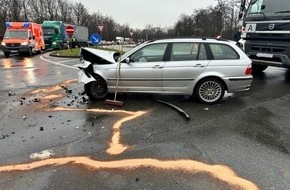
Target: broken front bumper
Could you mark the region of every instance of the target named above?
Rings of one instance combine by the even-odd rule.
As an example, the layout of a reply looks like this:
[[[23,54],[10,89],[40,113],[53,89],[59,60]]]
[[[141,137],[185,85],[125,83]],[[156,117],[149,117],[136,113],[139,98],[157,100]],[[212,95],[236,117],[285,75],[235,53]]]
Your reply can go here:
[[[81,68],[80,69],[77,73],[78,77],[78,82],[81,83],[81,82],[86,84],[90,82],[95,81],[95,78],[88,73],[84,70]]]

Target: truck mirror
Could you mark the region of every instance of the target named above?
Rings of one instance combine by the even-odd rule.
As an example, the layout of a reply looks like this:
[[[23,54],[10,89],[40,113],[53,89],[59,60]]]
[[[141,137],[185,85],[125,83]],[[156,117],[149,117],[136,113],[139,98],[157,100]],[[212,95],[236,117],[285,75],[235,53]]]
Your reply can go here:
[[[262,5],[261,8],[261,10],[264,10],[266,6],[264,5]]]
[[[252,0],[251,5],[255,4],[257,1],[258,0]]]

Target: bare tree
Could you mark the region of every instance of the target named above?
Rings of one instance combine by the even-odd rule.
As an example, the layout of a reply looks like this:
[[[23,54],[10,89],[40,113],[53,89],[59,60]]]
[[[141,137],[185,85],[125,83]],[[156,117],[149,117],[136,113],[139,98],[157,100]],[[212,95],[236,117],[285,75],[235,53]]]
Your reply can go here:
[[[44,3],[43,0],[28,0],[28,4],[27,2],[28,7],[30,10],[31,11],[29,17],[30,15],[30,20],[38,23],[42,23],[45,20],[47,20],[47,18],[45,18],[45,12],[46,14],[45,10],[41,9],[44,7]]]
[[[59,6],[57,6],[59,10],[59,15],[57,19],[58,20],[60,20],[66,22],[70,22],[68,21],[72,19],[70,19],[73,11],[73,4],[71,2],[62,0],[57,0],[57,5]]]
[[[6,5],[7,9],[5,10],[7,13],[7,15],[6,19],[10,21],[23,21],[23,18],[21,12],[22,14],[22,0],[5,0]]]
[[[73,7],[73,17],[75,18],[72,18],[75,24],[78,25],[86,25],[88,24],[87,19],[89,14],[87,9],[86,9],[82,3],[75,3]]]
[[[177,22],[175,26],[175,35],[178,36],[193,36],[194,34],[194,19],[192,15],[188,15],[182,14]]]
[[[5,21],[7,21],[7,16],[8,16],[6,11],[9,7],[8,6],[7,0],[2,0],[4,1],[0,1],[0,8],[1,6],[0,11],[0,38],[3,38],[5,30]]]
[[[58,13],[54,10],[58,10],[57,3],[55,3],[55,0],[43,0],[44,2],[43,1],[44,7],[43,6],[44,11],[48,14],[44,16],[46,17],[44,18],[47,18],[49,20],[56,20],[57,16],[56,14]]]

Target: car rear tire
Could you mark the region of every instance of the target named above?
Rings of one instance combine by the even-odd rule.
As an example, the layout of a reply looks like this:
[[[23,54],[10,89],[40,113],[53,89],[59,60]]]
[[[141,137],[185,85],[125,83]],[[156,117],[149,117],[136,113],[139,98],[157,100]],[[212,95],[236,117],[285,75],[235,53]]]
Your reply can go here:
[[[223,83],[219,80],[214,78],[208,78],[204,79],[199,82],[198,83],[195,89],[195,96],[200,102],[208,104],[214,104],[218,102],[224,97],[225,91],[225,87]]]
[[[84,88],[87,95],[92,99],[98,100],[103,99],[107,96],[108,92],[108,90],[107,85],[105,80],[100,77],[95,77],[96,79],[96,81],[91,82],[87,84],[85,84],[85,88]]]

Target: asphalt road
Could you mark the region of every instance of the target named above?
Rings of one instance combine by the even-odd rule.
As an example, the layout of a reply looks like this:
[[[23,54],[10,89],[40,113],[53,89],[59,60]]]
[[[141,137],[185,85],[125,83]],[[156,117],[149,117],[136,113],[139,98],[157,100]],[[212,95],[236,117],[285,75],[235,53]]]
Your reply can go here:
[[[16,56],[0,58],[0,189],[164,189],[258,189],[273,190],[290,189],[290,128],[289,124],[290,112],[290,72],[282,68],[269,68],[262,74],[256,74],[250,91],[233,94],[227,94],[222,102],[216,105],[205,105],[196,102],[189,97],[179,96],[119,95],[118,100],[124,101],[124,107],[106,106],[103,101],[91,102],[83,92],[83,85],[77,83],[76,78],[78,59],[53,58],[45,54],[25,58]],[[190,116],[189,120],[175,110],[157,101],[158,100],[169,102],[184,110]]]

